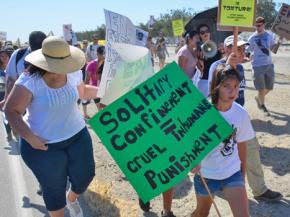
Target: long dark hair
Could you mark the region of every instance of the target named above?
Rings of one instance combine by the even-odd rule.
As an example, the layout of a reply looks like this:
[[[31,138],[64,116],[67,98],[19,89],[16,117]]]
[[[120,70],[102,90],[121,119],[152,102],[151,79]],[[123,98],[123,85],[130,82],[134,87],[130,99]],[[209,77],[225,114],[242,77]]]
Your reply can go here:
[[[36,66],[31,64],[29,64],[27,68],[25,70],[27,73],[28,71],[30,75],[33,75],[43,77],[44,75],[47,71]]]
[[[198,33],[194,30],[190,30],[192,31],[187,32],[183,35],[185,39],[186,43],[187,45],[189,41],[191,39],[196,35],[198,35]]]
[[[230,66],[221,64],[214,72],[210,88],[210,93],[213,106],[214,105],[216,105],[218,101],[219,97],[219,89],[222,83],[229,79],[230,78],[237,79],[240,83],[242,80],[242,79],[239,72],[237,70]]]

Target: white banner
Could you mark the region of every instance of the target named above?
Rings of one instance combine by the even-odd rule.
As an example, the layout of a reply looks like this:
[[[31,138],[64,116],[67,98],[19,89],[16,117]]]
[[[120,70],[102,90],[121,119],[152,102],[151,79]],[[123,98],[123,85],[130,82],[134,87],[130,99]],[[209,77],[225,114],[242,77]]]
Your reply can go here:
[[[127,44],[121,43],[111,43],[112,47],[110,48],[119,55],[120,59],[116,64],[116,74],[100,103],[107,105],[114,101],[132,89],[139,84],[146,80],[154,74],[154,71],[148,49],[144,47]]]
[[[106,26],[106,54],[105,63],[100,84],[98,93],[98,97],[104,98],[102,101],[105,105],[105,98],[104,97],[107,90],[111,91],[108,89],[115,76],[118,71],[118,67],[123,61],[119,54],[116,50],[112,48],[112,43],[122,43],[126,44],[135,45],[140,42],[137,42],[137,32],[136,28],[130,20],[130,19],[125,16],[112,12],[113,11],[104,10],[105,14]],[[132,53],[133,56],[140,56],[137,54],[131,52],[134,50],[126,50],[127,53]],[[145,40],[145,36],[141,41]],[[106,101],[106,105],[110,102]],[[108,95],[106,93],[106,98]],[[111,103],[112,98],[110,98]],[[142,33],[144,32],[142,29]],[[147,35],[148,37],[148,32]]]

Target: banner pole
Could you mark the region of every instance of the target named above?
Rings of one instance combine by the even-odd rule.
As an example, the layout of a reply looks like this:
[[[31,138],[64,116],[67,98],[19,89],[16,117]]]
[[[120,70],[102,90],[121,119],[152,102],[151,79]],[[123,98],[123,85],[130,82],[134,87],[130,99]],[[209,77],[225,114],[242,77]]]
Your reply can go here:
[[[204,178],[200,172],[196,173],[201,177],[202,182],[208,193],[210,198],[219,217],[221,217],[221,215],[216,204],[212,195]]]
[[[238,35],[238,28],[236,25],[234,28],[234,35],[233,33],[234,37],[234,45],[233,50],[236,56],[238,54],[237,49]]]

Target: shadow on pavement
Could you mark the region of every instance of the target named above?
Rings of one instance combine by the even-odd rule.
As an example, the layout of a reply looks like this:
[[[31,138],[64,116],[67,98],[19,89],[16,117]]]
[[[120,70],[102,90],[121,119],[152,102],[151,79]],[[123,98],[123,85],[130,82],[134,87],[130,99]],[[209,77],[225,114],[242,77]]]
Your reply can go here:
[[[254,129],[257,132],[263,132],[268,133],[271,135],[280,136],[278,135],[290,134],[290,116],[270,110],[271,115],[271,119],[274,121],[268,120],[267,121],[258,119],[253,119],[252,122]],[[277,125],[275,124],[275,120],[283,121],[286,124],[284,125]]]
[[[261,160],[262,164],[272,168],[271,170],[275,173],[280,176],[283,176],[289,173],[290,173],[290,150],[285,148],[274,147],[268,148],[270,147],[261,147],[260,153],[261,157]]]
[[[267,216],[276,217],[289,216],[290,210],[290,201],[285,199],[282,199],[281,201],[274,203],[264,202],[253,200],[249,200],[250,212],[251,217],[262,217]]]
[[[194,197],[193,183],[190,179],[188,175],[185,179],[176,186],[173,188],[175,188],[174,199],[180,199],[187,196],[190,193],[192,193]]]
[[[84,200],[88,205],[88,206],[90,209],[92,216],[105,217],[120,217],[120,212],[119,208],[118,208],[107,199],[104,198],[100,195],[92,191],[88,190],[84,193]]]

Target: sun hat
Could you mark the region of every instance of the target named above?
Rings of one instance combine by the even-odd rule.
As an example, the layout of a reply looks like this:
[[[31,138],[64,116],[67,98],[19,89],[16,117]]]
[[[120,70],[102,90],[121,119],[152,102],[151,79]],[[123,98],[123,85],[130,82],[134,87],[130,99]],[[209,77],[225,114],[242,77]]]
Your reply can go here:
[[[234,36],[232,35],[230,37],[229,35],[226,39],[225,37],[224,43],[224,46],[227,47],[234,44]],[[238,47],[244,45],[249,45],[249,43],[245,41],[239,36],[238,37],[237,45]]]
[[[43,40],[42,48],[32,52],[25,57],[25,61],[26,61],[36,66],[49,72],[64,74],[77,71],[81,69],[85,64],[86,60],[84,52],[80,49],[76,47],[69,45],[64,39],[54,36],[50,36]]]

